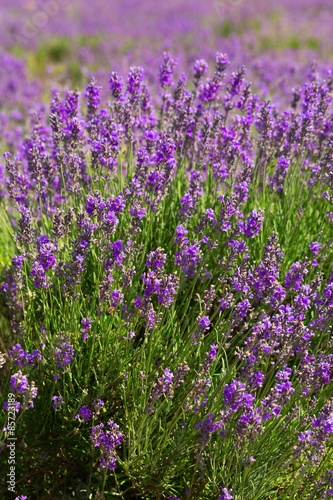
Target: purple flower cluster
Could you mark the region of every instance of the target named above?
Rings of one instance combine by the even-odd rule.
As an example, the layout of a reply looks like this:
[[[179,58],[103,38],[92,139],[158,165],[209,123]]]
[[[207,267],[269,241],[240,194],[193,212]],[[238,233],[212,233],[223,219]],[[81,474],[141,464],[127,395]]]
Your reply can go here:
[[[53,396],[52,399],[52,407],[53,409],[57,409],[61,407],[64,403],[64,399],[60,396]]]
[[[100,399],[93,401],[92,409],[88,407],[90,406],[85,405],[80,408],[75,418],[82,422],[88,422],[91,418],[99,415],[101,411],[104,407],[104,401]]]
[[[57,368],[61,371],[65,371],[73,361],[75,352],[73,347],[68,341],[61,337],[59,337],[56,342],[56,345],[54,351],[54,356]]]
[[[149,402],[147,406],[147,411],[150,413],[154,413],[153,404],[164,395],[168,399],[172,398],[174,394],[174,374],[168,368],[163,370],[163,376],[159,377],[157,381],[154,385],[151,394],[149,398]]]
[[[85,405],[86,406],[82,406],[76,416],[76,418],[83,422],[87,422],[91,419],[92,413],[90,409]]]
[[[29,366],[33,366],[38,363],[42,361],[42,356],[39,350],[36,349],[31,351],[30,353],[22,348],[20,344],[15,344],[9,352],[9,355],[11,359],[13,364],[22,368]]]
[[[100,469],[107,469],[111,471],[115,470],[117,464],[116,457],[116,447],[120,446],[124,437],[124,436],[119,430],[119,426],[111,420],[107,421],[108,428],[102,423],[92,427],[92,430],[90,439],[95,447],[99,449],[100,453]]]
[[[146,262],[149,271],[142,274],[141,278],[142,278],[144,285],[143,297],[137,295],[134,301],[134,305],[140,312],[147,321],[149,329],[152,329],[157,320],[154,309],[153,310],[152,298],[155,294],[157,298],[157,303],[162,305],[165,309],[169,308],[175,299],[178,289],[179,279],[175,273],[169,275],[164,273],[164,268],[166,261],[166,255],[160,247],[157,250],[150,253]]]
[[[91,318],[82,318],[81,323],[82,327],[81,329],[82,339],[86,340],[89,336],[88,332],[91,330],[91,325],[93,321]]]
[[[321,459],[326,451],[326,445],[330,438],[333,432],[333,403],[330,399],[324,406],[318,415],[312,416],[311,421],[310,428],[307,429],[301,432],[298,437],[298,445],[295,449],[295,456],[297,457],[301,456],[312,463],[319,464]]]
[[[21,408],[25,410],[29,408],[33,408],[34,404],[33,400],[37,397],[38,390],[33,381],[29,384],[27,376],[22,374],[21,370],[11,376],[10,381],[10,388],[13,393],[22,396],[22,406],[19,402],[15,402],[21,406],[17,406],[17,408]]]
[[[200,248],[200,244],[196,242],[191,244],[190,240],[185,236],[188,232],[186,228],[182,225],[178,225],[176,229],[176,234],[175,241],[179,246],[180,249],[176,252],[175,264],[181,266],[182,272],[183,275],[193,279],[196,270],[202,259],[202,252]]]
[[[219,498],[218,500],[231,500],[235,497],[232,496],[232,489],[223,488],[222,490],[222,494]]]

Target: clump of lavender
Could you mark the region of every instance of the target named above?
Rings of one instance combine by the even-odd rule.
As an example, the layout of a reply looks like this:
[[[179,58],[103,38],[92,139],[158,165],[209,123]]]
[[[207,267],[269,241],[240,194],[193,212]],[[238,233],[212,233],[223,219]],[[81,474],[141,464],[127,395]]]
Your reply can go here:
[[[34,408],[34,402],[33,400],[37,397],[38,391],[34,381],[29,384],[27,375],[23,375],[21,370],[11,376],[10,381],[10,391],[16,394],[22,398],[22,404],[19,406],[24,410],[31,408]]]
[[[85,341],[89,336],[88,332],[91,330],[91,325],[93,321],[91,318],[83,318],[81,321],[82,328],[81,329],[82,337]]]
[[[67,338],[61,334],[56,340],[53,354],[55,363],[57,370],[57,374],[54,375],[55,380],[58,380],[59,376],[58,373],[63,373],[68,369],[72,362],[74,358],[75,351],[73,346],[69,343]]]
[[[157,381],[154,385],[149,398],[149,402],[147,406],[147,410],[150,414],[154,412],[154,403],[163,396],[167,399],[171,399],[173,397],[175,384],[174,379],[174,375],[171,371],[167,368],[163,370],[163,376],[159,377]]]
[[[65,475],[70,463],[76,463],[73,484],[90,474],[89,494],[111,491],[120,496],[183,497],[232,499],[236,495],[265,498],[276,484],[282,497],[297,496],[330,492],[329,440],[332,433],[332,403],[330,397],[333,361],[332,350],[333,289],[331,225],[332,201],[332,77],[311,73],[307,82],[290,92],[290,102],[265,101],[251,89],[244,66],[229,73],[229,58],[217,52],[211,76],[205,59],[195,61],[193,76],[175,78],[176,57],[165,51],[157,78],[161,96],[156,95],[142,68],[133,64],[125,78],[112,71],[109,81],[110,101],[106,106],[104,93],[93,79],[82,92],[53,93],[49,118],[44,108],[32,113],[25,139],[12,144],[0,170],[4,225],[10,236],[12,252],[2,278],[1,287],[6,332],[1,360],[7,390],[11,395],[3,408],[18,413],[18,430],[38,461],[42,448]],[[45,495],[28,480],[23,480],[32,497]],[[259,65],[255,70],[270,81],[275,74]],[[62,443],[57,455],[48,442]],[[122,444],[121,467],[117,467],[117,452]],[[85,445],[90,439],[94,452]],[[46,429],[52,418],[52,431]]]

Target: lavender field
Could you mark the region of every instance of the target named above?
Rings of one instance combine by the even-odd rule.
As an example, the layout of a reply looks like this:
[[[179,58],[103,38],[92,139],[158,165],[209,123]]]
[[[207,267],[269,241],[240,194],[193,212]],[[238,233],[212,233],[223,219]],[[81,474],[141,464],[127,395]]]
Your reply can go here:
[[[333,496],[333,0],[170,0],[164,3],[151,0],[0,0],[0,499],[31,500],[256,500],[319,499]]]

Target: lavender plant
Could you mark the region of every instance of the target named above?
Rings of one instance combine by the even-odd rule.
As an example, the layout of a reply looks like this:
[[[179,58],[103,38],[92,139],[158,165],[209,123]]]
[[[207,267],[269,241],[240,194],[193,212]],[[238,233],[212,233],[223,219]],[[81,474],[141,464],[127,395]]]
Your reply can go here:
[[[1,209],[14,248],[11,261],[3,270],[1,284],[2,303],[6,313],[2,350],[2,433],[1,460],[6,468],[7,454],[9,392],[15,396],[17,448],[17,493],[32,498],[52,497],[170,499],[318,498],[331,496],[332,372],[333,257],[332,240],[332,78],[309,77],[298,90],[289,90],[289,104],[282,109],[254,93],[243,68],[228,74],[228,56],[217,52],[213,72],[206,76],[208,65],[202,58],[195,63],[191,81],[174,76],[176,59],[166,51],[163,56],[158,79],[161,86],[160,98],[151,92],[142,67],[131,67],[126,79],[112,71],[109,81],[110,102],[104,107],[100,88],[93,79],[83,92],[53,93],[49,115],[39,109],[32,118],[29,134],[4,156]]]

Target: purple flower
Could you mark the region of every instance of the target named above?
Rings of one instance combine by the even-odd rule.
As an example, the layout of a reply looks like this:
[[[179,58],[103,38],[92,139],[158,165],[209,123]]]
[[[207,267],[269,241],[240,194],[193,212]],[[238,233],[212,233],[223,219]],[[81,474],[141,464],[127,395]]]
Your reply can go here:
[[[200,59],[195,61],[193,69],[194,69],[194,77],[197,81],[198,80],[207,73],[208,66],[207,62],[203,59]]]
[[[194,277],[196,268],[200,261],[202,257],[202,252],[198,243],[191,244],[185,237],[182,241],[180,251],[176,251],[175,264],[181,266],[183,275],[191,278]]]
[[[95,81],[93,78],[90,83],[87,85],[85,95],[87,102],[88,112],[88,116],[92,116],[95,115],[100,103],[100,99],[101,87],[97,86]]]
[[[151,406],[151,404],[161,398],[163,395],[168,398],[172,397],[174,393],[174,375],[168,368],[163,371],[163,376],[159,377],[157,381],[154,385],[150,397],[150,401],[147,407],[148,412],[151,413],[154,411]]]
[[[85,405],[82,407],[81,407],[77,414],[75,418],[76,418],[83,422],[86,422],[90,420],[92,413],[90,409]]]
[[[110,86],[110,89],[113,96],[117,100],[121,98],[123,91],[124,83],[122,77],[118,76],[117,72],[112,72],[110,78],[109,82]]]
[[[276,309],[284,300],[286,296],[286,293],[284,289],[281,285],[279,285],[274,288],[273,288],[272,292],[270,296],[270,305],[272,309]]]
[[[240,232],[246,236],[246,237],[251,238],[255,237],[259,232],[261,228],[262,224],[264,220],[263,213],[263,211],[259,210],[260,211],[254,210],[253,210],[245,222],[241,221],[238,222]]]
[[[23,255],[18,255],[14,257],[13,256],[12,263],[15,265],[19,268],[21,269],[23,267],[23,263],[25,259]]]
[[[232,500],[233,498],[232,493],[232,489],[228,490],[227,488],[223,488],[222,490],[222,494],[219,498],[218,500]]]
[[[177,63],[177,60],[168,52],[164,52],[163,55],[163,62],[160,67],[160,71],[159,80],[162,87],[163,88],[169,87],[172,83],[172,78],[174,69]]]
[[[93,321],[91,318],[82,318],[81,322],[82,326],[81,331],[83,340],[88,338],[88,332],[91,328],[91,325]]]
[[[166,255],[161,248],[157,248],[157,250],[150,253],[149,254],[146,262],[146,266],[152,270],[155,271],[159,272],[159,271],[163,270],[166,260]]]
[[[321,249],[322,247],[322,245],[318,242],[315,241],[310,244],[309,245],[310,250],[312,251],[314,255],[317,255]]]
[[[218,52],[217,51],[215,60],[216,62],[215,68],[217,73],[223,73],[228,65],[230,64],[229,58],[228,58],[227,54],[225,54]]]
[[[178,225],[176,229],[176,233],[175,242],[178,244],[182,243],[186,235],[187,233],[188,235],[188,230],[182,225]]]
[[[100,466],[101,470],[108,469],[111,471],[115,470],[117,464],[116,459],[116,449],[121,443],[124,436],[119,430],[119,426],[111,420],[107,421],[108,429],[104,430],[105,428],[104,424],[102,423],[93,427],[92,426],[92,430],[90,439],[93,443],[96,448],[99,448],[101,457],[100,460]]]
[[[38,262],[34,262],[32,265],[31,274],[34,278],[33,283],[35,288],[39,289],[44,288],[46,289],[50,287],[50,279],[46,274],[43,265]]]
[[[114,242],[110,242],[110,244],[111,256],[109,260],[110,262],[108,267],[113,267],[114,264],[116,264],[120,267],[122,266],[122,262],[125,257],[124,246],[122,240],[117,240]]]
[[[17,401],[14,402],[10,402],[10,405],[8,401],[5,401],[3,405],[3,409],[6,411],[7,411],[9,406],[14,406],[16,414],[17,413],[18,413],[20,409],[21,405],[21,403]]]
[[[62,370],[66,369],[66,368],[70,365],[74,358],[74,350],[73,346],[66,341],[60,341],[55,349],[55,352],[56,366]]]
[[[33,399],[37,397],[38,390],[35,385],[33,381],[29,384],[27,376],[23,375],[21,370],[13,375],[10,379],[10,387],[12,392],[22,395],[23,403],[22,407],[24,410],[30,408],[34,407]]]
[[[210,326],[210,320],[208,316],[204,316],[199,320],[198,321],[198,325],[200,329],[200,330],[205,331],[209,330]]]
[[[20,344],[15,344],[9,352],[9,356],[11,357],[13,364],[21,367],[32,366],[36,363],[40,362],[43,359],[39,350],[34,350],[30,353],[22,348]]]
[[[262,387],[264,382],[265,376],[262,372],[258,371],[254,371],[249,378],[248,382],[250,387],[253,389],[256,389]]]
[[[123,302],[124,297],[123,293],[119,290],[113,290],[110,296],[110,302],[112,307],[116,307]]]
[[[128,75],[127,84],[127,90],[128,92],[131,96],[132,101],[136,102],[139,98],[140,93],[142,89],[142,84],[144,75],[144,71],[143,68],[139,67],[131,67]]]
[[[21,371],[20,371],[10,377],[10,387],[12,391],[21,394],[25,392],[29,387],[27,376],[24,376]]]
[[[308,272],[307,267],[307,263],[299,262],[295,262],[291,267],[289,271],[287,272],[286,277],[284,284],[285,288],[293,288],[293,290],[297,291],[300,289],[301,285],[304,280],[305,276]]]
[[[52,402],[52,407],[53,409],[57,409],[61,407],[61,406],[64,402],[64,399],[60,396],[53,396],[52,398],[53,404]]]
[[[56,261],[56,257],[54,253],[56,250],[56,246],[51,243],[47,235],[43,235],[37,238],[38,256],[37,260],[42,267],[44,271],[51,269],[54,265]]]
[[[283,190],[284,182],[287,173],[289,168],[290,163],[290,159],[283,156],[281,156],[278,160],[275,168],[275,172],[273,177],[270,183],[271,186],[274,187],[277,192],[281,192]]]
[[[95,400],[94,400],[93,404],[94,410],[95,415],[99,415],[101,410],[104,408],[105,404],[103,400],[99,399]]]

